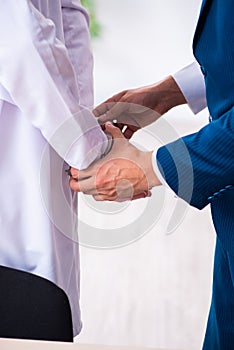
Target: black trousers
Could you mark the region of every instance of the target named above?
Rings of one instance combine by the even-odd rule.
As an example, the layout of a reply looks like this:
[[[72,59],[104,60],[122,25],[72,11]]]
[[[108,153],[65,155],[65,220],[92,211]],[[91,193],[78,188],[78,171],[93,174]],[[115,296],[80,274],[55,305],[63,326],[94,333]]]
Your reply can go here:
[[[70,306],[66,293],[53,283],[41,277],[29,273],[6,267],[0,266],[0,337],[55,341],[60,341],[73,342],[72,322]]]

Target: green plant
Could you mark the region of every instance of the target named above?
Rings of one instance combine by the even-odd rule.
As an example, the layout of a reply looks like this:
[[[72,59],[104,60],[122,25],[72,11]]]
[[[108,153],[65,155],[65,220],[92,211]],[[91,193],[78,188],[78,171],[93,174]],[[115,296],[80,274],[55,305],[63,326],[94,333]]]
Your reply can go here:
[[[82,5],[86,8],[89,14],[90,18],[90,33],[92,38],[96,38],[100,36],[101,32],[101,26],[96,17],[95,9],[95,5],[94,0],[81,0]]]

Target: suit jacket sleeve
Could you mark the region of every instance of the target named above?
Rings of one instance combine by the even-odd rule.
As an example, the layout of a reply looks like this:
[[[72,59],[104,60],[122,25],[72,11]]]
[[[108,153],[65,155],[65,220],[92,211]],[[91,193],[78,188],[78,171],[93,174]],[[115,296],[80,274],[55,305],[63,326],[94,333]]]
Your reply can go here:
[[[157,153],[157,162],[160,170],[167,182],[177,195],[185,200],[192,205],[200,209],[204,208],[209,202],[213,195],[218,195],[227,189],[234,183],[234,164],[233,160],[234,148],[234,108],[216,120],[213,121],[196,133],[186,136],[160,148]]]
[[[44,137],[64,160],[75,168],[85,168],[95,159],[101,156],[106,147],[106,138],[91,112],[82,109],[79,102],[79,91],[73,67],[66,46],[56,39],[54,23],[47,19],[27,0],[0,0],[1,9],[0,14],[0,82],[10,95],[13,101],[33,125],[40,130]],[[82,56],[82,47],[78,52]]]

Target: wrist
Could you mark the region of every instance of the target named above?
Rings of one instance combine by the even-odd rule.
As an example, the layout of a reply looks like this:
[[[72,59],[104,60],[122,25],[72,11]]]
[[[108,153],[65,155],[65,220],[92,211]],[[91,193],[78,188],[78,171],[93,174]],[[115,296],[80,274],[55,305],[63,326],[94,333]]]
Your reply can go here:
[[[149,185],[149,188],[153,188],[153,187],[161,185],[161,183],[154,170],[152,163],[152,157],[153,151],[151,151],[146,153],[147,165],[147,177]]]
[[[158,101],[157,106],[157,112],[162,115],[164,114],[174,107],[183,104],[187,103],[183,94],[176,82],[172,76],[168,76],[168,77],[158,83],[153,85],[150,87],[152,95],[154,94],[158,96],[159,92],[160,94],[160,101]]]
[[[161,183],[155,172],[153,168],[152,161],[152,157],[153,151],[148,152],[144,152],[139,150],[139,156],[141,159],[140,164],[144,172],[144,173],[148,186],[149,189],[153,188],[153,187],[161,185]]]

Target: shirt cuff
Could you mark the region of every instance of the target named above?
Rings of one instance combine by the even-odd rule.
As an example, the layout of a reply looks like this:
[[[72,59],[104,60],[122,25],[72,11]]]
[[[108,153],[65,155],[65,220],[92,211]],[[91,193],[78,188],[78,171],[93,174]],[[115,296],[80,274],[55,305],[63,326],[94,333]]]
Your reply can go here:
[[[204,77],[202,73],[199,65],[197,62],[193,62],[193,63],[189,65],[177,72],[172,75],[177,84],[182,92],[189,106],[195,115],[202,110],[207,106],[206,99],[206,91]]]
[[[85,169],[91,165],[94,162],[102,158],[106,153],[109,148],[109,142],[106,136],[102,130],[101,131],[99,126],[88,131],[73,143],[73,145],[69,148],[65,157],[65,161],[71,166],[75,168],[80,170]]]
[[[50,144],[65,161],[66,163],[75,168],[80,170],[85,169],[95,161],[101,158],[106,153],[109,148],[109,143],[108,139],[90,110],[86,109],[82,109],[79,113],[68,118],[53,134],[48,140]]]

